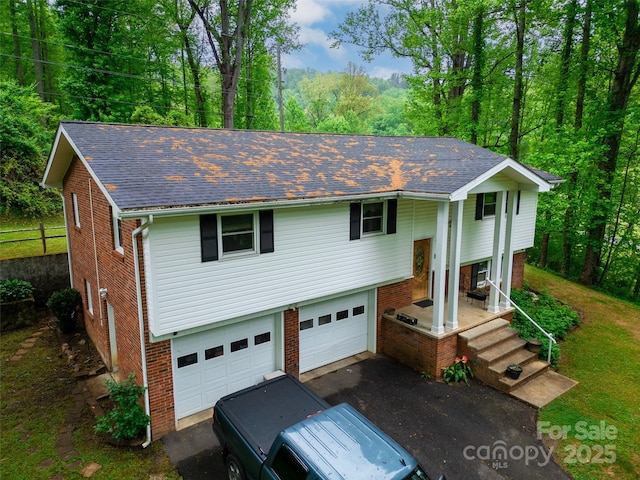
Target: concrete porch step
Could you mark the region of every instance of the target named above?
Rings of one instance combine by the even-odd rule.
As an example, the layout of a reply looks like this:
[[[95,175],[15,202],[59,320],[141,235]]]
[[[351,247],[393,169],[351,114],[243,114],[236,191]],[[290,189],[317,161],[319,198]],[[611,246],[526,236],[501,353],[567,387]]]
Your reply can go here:
[[[458,337],[467,344],[472,341],[488,334],[496,330],[509,326],[510,324],[508,321],[502,318],[498,318],[485,323],[465,331],[458,334]]]
[[[504,374],[508,366],[512,364],[517,364],[524,365],[532,361],[538,357],[538,355],[525,349],[520,349],[509,355],[491,363],[488,368],[497,378]]]
[[[499,389],[509,393],[516,388],[524,385],[546,372],[549,368],[549,363],[537,359],[523,365],[522,366],[522,372],[518,379],[513,379],[505,375],[499,379],[498,386]]]
[[[467,345],[469,349],[479,354],[495,345],[518,335],[517,330],[504,326],[491,331],[491,332],[475,338],[469,341]]]
[[[505,340],[503,340],[487,348],[478,354],[477,357],[478,361],[488,365],[510,355],[514,352],[520,349],[523,349],[527,342],[516,335],[517,336],[512,335]]]
[[[547,370],[541,375],[533,379],[521,386],[514,388],[510,393],[510,395],[524,402],[537,408],[541,408],[578,384],[578,382],[551,370]]]

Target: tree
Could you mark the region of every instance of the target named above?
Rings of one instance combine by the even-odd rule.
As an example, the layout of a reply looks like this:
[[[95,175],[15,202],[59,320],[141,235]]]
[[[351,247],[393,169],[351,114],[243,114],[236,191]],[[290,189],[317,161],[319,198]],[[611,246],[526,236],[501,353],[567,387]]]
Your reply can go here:
[[[629,100],[632,90],[640,75],[640,66],[637,53],[640,49],[640,6],[636,0],[626,0],[618,12],[615,7],[605,13],[609,15],[618,13],[624,26],[623,34],[616,44],[618,55],[612,81],[604,113],[604,132],[600,138],[605,149],[601,158],[596,164],[599,180],[596,186],[598,196],[593,203],[591,221],[587,233],[587,245],[583,269],[580,279],[585,285],[592,285],[597,277],[596,269],[600,265],[603,242],[611,209],[610,203],[613,183]]]
[[[54,106],[42,101],[32,88],[21,87],[13,81],[0,83],[0,151],[2,178],[0,186],[0,210],[7,213],[35,218],[56,213],[62,207],[58,194],[48,189],[44,190],[40,185],[44,171],[46,157],[57,120]]]

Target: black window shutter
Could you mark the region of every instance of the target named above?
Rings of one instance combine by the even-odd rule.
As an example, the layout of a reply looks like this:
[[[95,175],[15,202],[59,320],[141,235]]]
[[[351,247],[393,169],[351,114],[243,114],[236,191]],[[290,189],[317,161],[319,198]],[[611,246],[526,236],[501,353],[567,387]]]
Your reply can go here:
[[[480,220],[483,218],[484,200],[484,195],[483,193],[479,193],[476,197],[476,207],[475,220]]]
[[[274,239],[273,216],[273,210],[262,210],[259,212],[260,234],[260,253],[269,253],[274,252]]]
[[[361,203],[350,203],[350,240],[360,239],[361,225]]]
[[[218,247],[217,224],[217,214],[200,215],[201,256],[202,262],[213,261],[218,260]]]
[[[520,208],[521,192],[522,191],[518,190],[517,204],[516,211],[516,215],[520,214],[519,213]]]
[[[397,230],[397,199],[390,199],[387,203],[387,234],[395,234]]]

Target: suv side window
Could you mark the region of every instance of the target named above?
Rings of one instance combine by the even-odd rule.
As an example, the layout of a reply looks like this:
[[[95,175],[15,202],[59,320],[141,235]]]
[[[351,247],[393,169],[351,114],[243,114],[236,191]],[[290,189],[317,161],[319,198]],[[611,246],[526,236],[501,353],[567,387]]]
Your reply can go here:
[[[272,468],[274,473],[282,480],[305,480],[309,472],[307,467],[287,445],[283,444],[276,455],[273,462]]]

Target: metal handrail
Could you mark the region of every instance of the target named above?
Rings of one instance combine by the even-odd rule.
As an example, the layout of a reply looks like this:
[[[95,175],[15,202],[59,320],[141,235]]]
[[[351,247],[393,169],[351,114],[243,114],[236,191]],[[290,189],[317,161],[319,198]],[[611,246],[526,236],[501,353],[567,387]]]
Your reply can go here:
[[[550,333],[547,332],[539,325],[507,295],[493,282],[490,279],[486,278],[486,281],[492,286],[503,296],[508,299],[511,304],[523,315],[541,331],[550,341],[548,349],[548,363],[551,363],[551,343],[557,343],[557,342]]]

